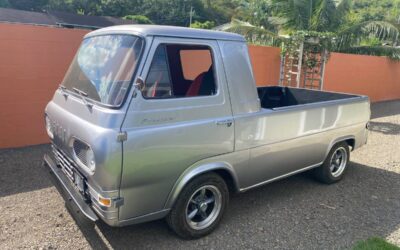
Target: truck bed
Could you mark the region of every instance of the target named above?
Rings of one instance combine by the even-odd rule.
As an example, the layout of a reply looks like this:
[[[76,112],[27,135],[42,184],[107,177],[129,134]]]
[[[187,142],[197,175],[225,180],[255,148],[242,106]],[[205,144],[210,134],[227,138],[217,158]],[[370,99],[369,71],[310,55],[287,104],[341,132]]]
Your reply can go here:
[[[357,95],[344,94],[340,93],[328,92],[296,88],[285,87],[275,86],[270,86],[268,87],[261,87],[257,88],[259,98],[261,103],[261,107],[267,109],[271,109],[290,106],[300,105],[314,103],[337,100],[352,98],[357,97]]]

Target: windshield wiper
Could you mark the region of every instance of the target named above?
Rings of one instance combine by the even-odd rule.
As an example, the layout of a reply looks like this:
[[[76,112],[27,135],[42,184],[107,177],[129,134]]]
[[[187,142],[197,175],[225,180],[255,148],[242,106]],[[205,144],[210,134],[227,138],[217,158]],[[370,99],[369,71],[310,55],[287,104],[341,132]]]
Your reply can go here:
[[[72,89],[79,94],[85,97],[89,96],[88,95],[87,93],[83,91],[78,89],[75,87]]]
[[[91,104],[87,101],[86,97],[89,95],[87,93],[74,87],[73,89],[75,92],[79,94],[79,95],[82,99],[84,103],[87,107],[92,108],[93,106],[93,104]]]
[[[67,98],[69,94],[65,91],[68,89],[64,86],[65,85],[59,84],[59,87],[58,87],[61,91],[63,95]]]

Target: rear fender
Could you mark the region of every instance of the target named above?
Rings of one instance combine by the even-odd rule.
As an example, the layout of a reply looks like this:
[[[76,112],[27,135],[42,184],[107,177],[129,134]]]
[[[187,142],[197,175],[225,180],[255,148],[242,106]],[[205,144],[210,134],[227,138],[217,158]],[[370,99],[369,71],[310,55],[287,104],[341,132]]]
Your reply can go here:
[[[325,158],[323,159],[327,159],[326,158],[334,145],[340,142],[346,142],[348,140],[354,140],[355,142],[355,136],[352,136],[348,135],[350,136],[345,136],[337,138],[331,141],[327,150],[325,154]]]

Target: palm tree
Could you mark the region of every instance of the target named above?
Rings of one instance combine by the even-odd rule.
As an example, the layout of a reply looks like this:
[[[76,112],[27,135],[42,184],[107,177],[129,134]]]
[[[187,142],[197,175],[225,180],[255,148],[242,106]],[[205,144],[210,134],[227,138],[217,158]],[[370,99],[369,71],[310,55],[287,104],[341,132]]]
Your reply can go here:
[[[270,5],[268,22],[276,28],[272,29],[261,26],[254,25],[249,22],[245,22],[233,19],[231,23],[221,26],[221,30],[229,31],[243,34],[250,42],[271,45],[276,45],[277,40],[293,36],[300,32],[302,34],[310,34],[310,36],[326,36],[326,34],[331,34],[331,45],[330,49],[334,51],[355,53],[360,54],[385,55],[393,58],[400,59],[400,49],[396,49],[395,46],[399,39],[400,30],[398,25],[385,21],[352,21],[349,17],[351,10],[351,0],[266,0]],[[362,45],[362,42],[373,37],[387,44],[384,46],[374,46]]]

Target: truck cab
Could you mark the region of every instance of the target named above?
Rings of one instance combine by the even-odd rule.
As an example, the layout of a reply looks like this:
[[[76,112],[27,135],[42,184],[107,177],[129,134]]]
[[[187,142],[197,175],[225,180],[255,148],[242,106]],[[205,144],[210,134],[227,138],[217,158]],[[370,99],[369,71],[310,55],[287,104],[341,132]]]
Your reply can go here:
[[[341,179],[347,164],[350,151],[366,143],[366,128],[369,118],[369,102],[368,97],[279,87],[256,88],[246,42],[242,36],[230,33],[185,28],[145,25],[128,25],[100,29],[86,35],[65,77],[45,110],[46,128],[52,143],[52,154],[45,155],[45,163],[68,200],[91,220],[101,219],[111,226],[123,226],[167,217],[168,224],[180,237],[197,238],[209,233],[217,226],[228,203],[230,192],[240,192],[305,170],[314,169],[321,180],[330,183]]]

